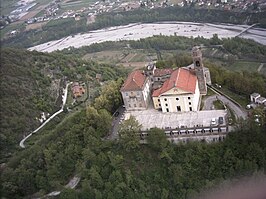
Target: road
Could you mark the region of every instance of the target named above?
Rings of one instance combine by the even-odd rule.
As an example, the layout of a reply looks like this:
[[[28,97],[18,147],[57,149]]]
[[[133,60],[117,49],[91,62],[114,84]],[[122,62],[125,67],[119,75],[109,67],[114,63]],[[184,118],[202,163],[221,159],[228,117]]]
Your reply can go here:
[[[65,188],[68,188],[73,189],[77,186],[80,181],[80,177],[76,176],[75,176],[67,183],[69,184],[65,185]],[[61,191],[54,191],[52,192],[51,192],[48,194],[40,198],[36,198],[38,199],[45,198],[53,196],[57,196],[60,195]]]
[[[261,63],[257,70],[257,72],[260,72],[264,65],[264,63]]]
[[[42,124],[36,129],[31,133],[21,140],[19,144],[21,148],[25,148],[24,142],[35,133],[39,131],[42,128],[51,120],[56,116],[62,112],[63,112],[63,110],[67,100],[68,86],[73,83],[72,82],[68,83],[67,82],[66,88],[64,90],[64,94],[62,96],[63,102],[61,108],[61,109],[56,112],[50,117]]]
[[[217,100],[217,96],[219,95],[214,95],[207,97],[204,101],[204,105],[202,109],[203,110],[212,110],[214,106],[213,103],[213,102]]]
[[[217,94],[206,98],[204,102],[203,110],[211,110],[213,106],[213,102],[217,100],[217,99],[221,101],[233,111],[238,119],[242,118],[245,119],[247,118],[247,112],[230,100],[224,96],[223,96],[218,93]],[[213,91],[215,92],[214,89]]]
[[[116,118],[114,115],[113,113],[113,115],[112,128],[110,134],[107,138],[108,139],[113,140],[118,139],[118,131],[119,123],[122,118],[123,116],[124,118],[125,107],[124,109],[121,105],[116,111],[116,112],[114,113],[119,112],[119,114]]]

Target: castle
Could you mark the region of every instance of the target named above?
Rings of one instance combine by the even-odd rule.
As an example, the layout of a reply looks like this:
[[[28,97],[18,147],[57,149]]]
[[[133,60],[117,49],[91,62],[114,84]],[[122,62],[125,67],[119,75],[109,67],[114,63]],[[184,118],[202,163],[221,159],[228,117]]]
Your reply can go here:
[[[154,64],[148,65],[145,71],[138,70],[131,72],[120,90],[121,92],[126,110],[142,110],[147,109],[152,100],[154,108],[163,112],[180,112],[199,111],[201,96],[207,94],[207,84],[211,85],[211,81],[209,69],[203,66],[201,49],[198,47],[193,47],[192,52],[193,64],[185,67],[174,69],[157,69]]]

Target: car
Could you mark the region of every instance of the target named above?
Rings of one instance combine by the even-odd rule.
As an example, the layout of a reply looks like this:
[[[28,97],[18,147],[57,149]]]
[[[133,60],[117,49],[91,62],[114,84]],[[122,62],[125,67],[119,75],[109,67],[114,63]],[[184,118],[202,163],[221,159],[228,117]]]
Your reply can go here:
[[[218,120],[219,124],[223,124],[224,122],[223,117],[219,117]]]
[[[116,118],[119,114],[118,110],[117,113],[116,111],[114,115]]]
[[[211,120],[211,125],[216,125],[216,120],[217,119],[213,118]]]

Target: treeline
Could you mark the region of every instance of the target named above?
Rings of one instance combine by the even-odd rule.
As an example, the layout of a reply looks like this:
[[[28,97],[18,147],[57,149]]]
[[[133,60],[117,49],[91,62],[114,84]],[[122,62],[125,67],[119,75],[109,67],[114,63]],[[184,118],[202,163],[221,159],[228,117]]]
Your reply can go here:
[[[263,96],[266,96],[266,78],[264,75],[256,73],[251,73],[247,71],[239,72],[235,71],[231,71],[208,61],[205,61],[204,64],[210,70],[212,82],[213,85],[218,84],[226,88],[235,93],[248,98],[250,94],[255,92],[259,93]],[[191,55],[180,53],[182,54],[177,54],[170,58],[165,60],[161,60],[156,63],[157,68],[173,68],[187,66],[193,63]],[[229,68],[230,70],[230,65]]]
[[[86,22],[87,18],[83,18],[79,21],[75,21],[73,18],[56,20],[50,22],[42,27],[42,30],[37,30],[23,31],[16,36],[2,41],[2,45],[12,46],[29,47],[35,45],[75,34],[98,29],[112,26],[125,25],[131,23],[136,23],[140,22],[147,23],[165,21],[180,21],[217,23],[221,23],[244,24],[248,18],[250,24],[258,23],[259,26],[266,27],[265,16],[266,16],[266,12],[251,13],[243,12],[234,12],[208,9],[197,9],[189,7],[183,7],[174,6],[176,7],[159,8],[150,10],[142,9],[138,9],[131,11],[124,12],[106,13],[97,16],[96,20],[94,23],[87,25]]]
[[[78,21],[75,21],[74,18],[65,18],[67,19],[62,19],[52,20],[50,21],[40,29],[34,30],[30,30],[26,31],[25,29],[21,29],[19,33],[14,37],[9,37],[3,40],[1,37],[1,41],[3,46],[12,47],[29,48],[27,47],[33,46],[50,41],[60,39],[64,37],[88,31],[88,28],[86,24],[86,18],[84,18]]]
[[[255,13],[239,12],[233,12],[220,10],[208,9],[198,9],[190,7],[183,7],[173,6],[175,7],[159,8],[150,10],[144,9],[137,9],[132,11],[116,13],[105,13],[98,16],[96,22],[92,26],[97,29],[109,26],[120,25],[124,25],[130,23],[145,22],[152,23],[150,22],[169,21],[184,21],[197,22],[220,23],[244,24],[246,20],[250,17],[248,24],[260,23],[258,24],[262,27],[265,27],[266,25],[264,18],[265,18],[266,12]]]
[[[256,73],[250,73],[245,71],[241,72],[235,72],[227,70],[221,67],[216,66],[216,65],[206,61],[205,66],[209,68],[210,70],[212,81],[213,84],[217,83],[223,86],[224,86],[233,92],[244,96],[247,97],[254,92],[259,93],[263,96],[266,96],[266,77],[260,74]]]
[[[2,93],[0,97],[1,103],[1,108],[0,112],[1,120],[0,128],[1,136],[0,138],[1,162],[10,155],[10,150],[16,148],[20,140],[23,136],[36,128],[41,123],[35,118],[40,118],[41,112],[49,113],[51,114],[59,109],[62,103],[61,98],[62,90],[65,86],[65,81],[94,81],[97,72],[102,75],[102,81],[106,81],[123,77],[127,74],[126,70],[120,67],[115,67],[82,60],[74,57],[76,56],[67,56],[60,53],[42,53],[34,51],[32,52],[20,49],[3,48],[1,51],[1,80],[0,89]]]
[[[98,52],[106,50],[111,50],[124,49],[129,47],[135,49],[147,49],[155,52],[163,50],[168,50],[191,51],[192,47],[196,45],[203,46],[203,49],[214,48],[218,49],[224,53],[224,54],[233,55],[240,59],[257,61],[266,62],[266,46],[258,43],[252,40],[240,38],[236,38],[220,39],[215,33],[212,38],[206,39],[202,37],[190,38],[179,36],[165,36],[159,35],[134,41],[135,40],[126,41],[112,42],[110,41],[101,43],[93,44],[89,46],[84,46],[77,49],[72,47],[68,49],[63,50],[62,52],[68,54],[73,54],[83,56],[88,53]],[[217,45],[223,45],[221,46],[215,46]]]

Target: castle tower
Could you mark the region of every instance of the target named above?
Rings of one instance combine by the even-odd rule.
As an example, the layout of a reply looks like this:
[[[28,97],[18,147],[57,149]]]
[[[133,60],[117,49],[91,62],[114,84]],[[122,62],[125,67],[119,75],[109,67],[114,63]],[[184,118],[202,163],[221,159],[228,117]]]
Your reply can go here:
[[[192,54],[194,66],[195,72],[198,79],[199,88],[200,92],[201,95],[205,95],[207,94],[207,90],[206,79],[203,66],[202,57],[202,53],[200,47],[196,46],[192,48]]]

